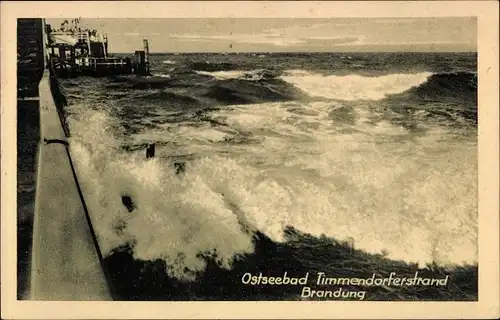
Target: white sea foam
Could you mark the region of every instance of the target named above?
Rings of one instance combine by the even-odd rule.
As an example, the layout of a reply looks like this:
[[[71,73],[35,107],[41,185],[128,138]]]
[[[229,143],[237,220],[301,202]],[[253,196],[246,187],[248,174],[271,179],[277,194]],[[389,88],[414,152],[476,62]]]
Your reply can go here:
[[[198,257],[198,253],[213,253],[215,249],[221,265],[228,268],[235,257],[239,254],[253,251],[251,236],[244,231],[238,222],[238,217],[228,208],[222,195],[196,170],[185,175],[182,179],[176,175],[173,166],[157,158],[149,161],[145,160],[143,154],[124,154],[119,149],[116,137],[110,136],[113,131],[113,120],[106,112],[85,111],[85,106],[73,106],[73,111],[78,108],[79,114],[68,119],[75,134],[71,139],[71,151],[74,155],[80,180],[91,214],[99,241],[101,251],[106,255],[119,246],[133,243],[134,257],[145,260],[163,259],[168,262],[168,272],[175,277],[190,279],[193,272],[205,269],[204,261]],[[121,195],[130,195],[138,208],[129,214],[121,202]]]
[[[170,78],[172,77],[168,74],[157,73],[153,74],[153,76],[158,77],[166,78]]]
[[[362,120],[367,110],[360,107],[354,111],[358,117],[351,126],[330,120],[329,113],[339,107],[321,101],[304,105],[265,104],[237,107],[219,112],[218,120],[260,136],[262,143],[246,150],[250,154],[271,165],[267,171],[261,173],[264,178],[250,192],[259,194],[252,199],[256,203],[245,205],[249,195],[241,194],[242,207],[246,208],[257,227],[276,240],[283,240],[282,225],[287,224],[315,235],[325,234],[340,239],[354,238],[357,247],[370,252],[387,252],[391,258],[423,263],[472,263],[477,260],[476,201],[476,145],[447,138],[448,131],[438,126],[430,126],[428,134],[416,136],[401,126],[382,120],[372,123]],[[297,114],[296,109],[301,107],[310,111],[308,115]],[[341,134],[346,128],[355,129],[347,134]],[[255,117],[261,117],[260,125],[255,124]]]
[[[332,99],[349,101],[356,100],[381,100],[389,95],[401,93],[411,88],[426,82],[432,73],[402,74],[391,74],[383,76],[373,77],[368,77],[357,75],[335,76],[337,75],[324,75],[301,70],[290,70],[280,78],[293,85],[313,97],[319,97]]]
[[[210,76],[218,80],[238,79],[242,79],[250,81],[257,81],[262,79],[262,70],[258,69],[260,70],[244,71],[238,70],[209,72],[205,71],[195,71],[196,73],[201,75]]]
[[[218,71],[214,72],[200,71],[195,71],[196,73],[201,75],[210,76],[218,80],[220,80],[235,79],[243,77],[245,75],[245,71]]]
[[[210,113],[212,118],[227,125],[222,127],[176,123],[170,123],[153,132],[149,129],[132,137],[141,141],[146,137],[170,142],[166,147],[157,149],[158,157],[147,162],[142,154],[126,154],[118,149],[124,139],[110,114],[103,111],[95,112],[84,106],[70,106],[70,125],[72,130],[71,147],[103,253],[108,254],[115,248],[126,243],[133,244],[134,257],[146,260],[165,259],[171,275],[192,280],[192,271],[204,270],[205,264],[197,254],[216,250],[221,266],[229,268],[234,258],[253,251],[251,236],[242,228],[241,221],[248,227],[261,231],[276,241],[284,241],[283,230],[287,225],[316,236],[325,235],[341,240],[353,239],[355,247],[373,253],[385,252],[391,258],[420,263],[457,264],[477,262],[477,150],[474,142],[452,140],[446,127],[428,125],[426,134],[415,135],[397,124],[381,119],[373,120],[379,115],[361,105],[350,110],[353,115],[352,121],[335,120],[332,113],[345,111],[347,107],[338,102],[288,102],[235,106]],[[161,156],[174,151],[180,154],[193,154],[183,175],[176,175],[173,165]],[[119,198],[122,194],[130,194],[138,208],[129,214]],[[225,138],[241,136],[252,137],[252,143],[232,144],[224,143]]]

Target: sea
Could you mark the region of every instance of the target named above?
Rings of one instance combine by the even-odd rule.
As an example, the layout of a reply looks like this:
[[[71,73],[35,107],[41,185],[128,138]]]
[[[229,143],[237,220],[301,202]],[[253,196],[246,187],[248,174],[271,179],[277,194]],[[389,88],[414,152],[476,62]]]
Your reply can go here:
[[[365,291],[364,300],[477,300],[478,245],[477,240],[477,154],[477,53],[170,53],[151,55],[151,76],[78,77],[58,80],[67,101],[64,111],[70,134],[70,150],[115,299],[128,300],[326,300],[321,296],[303,296],[303,286],[244,283],[248,277],[308,277],[308,286],[315,290],[343,290],[347,292]],[[320,271],[328,277],[362,278],[377,277],[420,275],[436,279],[450,276],[446,287],[424,286],[319,286],[315,281]],[[360,296],[345,294],[327,300],[360,300]],[[146,147],[154,143],[155,157],[146,159]]]

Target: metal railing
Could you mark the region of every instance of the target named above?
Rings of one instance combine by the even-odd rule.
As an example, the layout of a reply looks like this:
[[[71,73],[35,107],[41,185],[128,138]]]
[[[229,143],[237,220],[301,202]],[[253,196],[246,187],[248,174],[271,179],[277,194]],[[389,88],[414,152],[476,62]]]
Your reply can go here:
[[[107,41],[107,37],[99,33],[92,37],[90,34],[90,31],[86,30],[88,31],[54,31],[50,32],[50,36],[63,36],[72,37],[80,41],[86,42],[89,41],[103,42]],[[93,40],[93,37],[95,37],[95,40]]]

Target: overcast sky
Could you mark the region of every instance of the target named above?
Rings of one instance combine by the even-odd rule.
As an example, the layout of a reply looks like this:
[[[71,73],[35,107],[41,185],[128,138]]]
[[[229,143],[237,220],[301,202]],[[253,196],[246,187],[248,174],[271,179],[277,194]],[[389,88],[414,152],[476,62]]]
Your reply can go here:
[[[148,38],[151,52],[280,52],[295,51],[421,51],[476,51],[477,27],[475,17],[454,17],[452,18],[331,18],[327,19],[309,18],[294,19],[286,18],[266,19],[246,18],[200,18],[108,19],[95,19],[83,18],[80,26],[95,29],[108,34],[109,52],[131,52],[142,48],[142,39]],[[51,24],[53,28],[58,28],[64,19],[46,19],[47,23]]]

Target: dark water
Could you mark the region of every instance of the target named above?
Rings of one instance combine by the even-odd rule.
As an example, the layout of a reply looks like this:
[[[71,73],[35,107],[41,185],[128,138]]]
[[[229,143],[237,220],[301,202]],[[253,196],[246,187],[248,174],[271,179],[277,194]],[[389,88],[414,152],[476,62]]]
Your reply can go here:
[[[304,276],[309,271],[311,288],[317,272],[324,272],[331,277],[388,277],[391,272],[410,277],[417,271],[431,278],[451,277],[445,287],[408,286],[395,288],[343,286],[343,291],[367,291],[363,300],[477,300],[477,100],[476,55],[447,53],[341,54],[263,54],[158,54],[152,56],[152,78],[123,77],[65,79],[61,83],[69,104],[66,109],[71,136],[71,149],[93,222],[112,280],[112,287],[118,299],[189,300],[279,300],[312,299],[301,295],[302,286],[243,285],[243,274]],[[156,143],[156,159],[145,161],[145,144]],[[135,207],[130,213],[120,199],[125,195],[131,198]],[[327,290],[338,290],[340,286],[328,286]],[[355,295],[345,299],[362,300]]]

